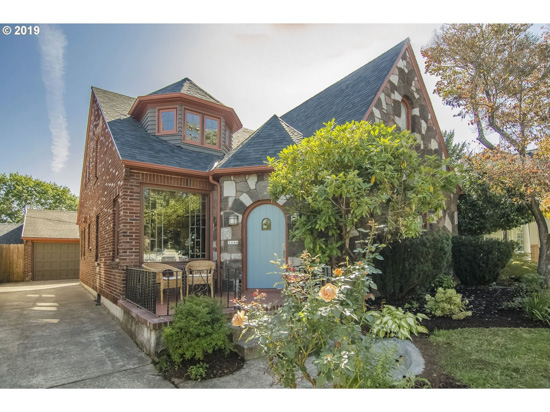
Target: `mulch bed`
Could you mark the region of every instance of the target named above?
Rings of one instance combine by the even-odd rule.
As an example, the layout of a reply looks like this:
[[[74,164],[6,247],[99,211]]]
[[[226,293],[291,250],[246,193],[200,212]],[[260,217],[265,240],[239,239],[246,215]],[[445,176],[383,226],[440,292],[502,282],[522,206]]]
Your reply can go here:
[[[191,380],[188,373],[189,367],[198,363],[203,362],[209,365],[205,377],[201,380],[211,379],[230,375],[243,367],[245,361],[235,352],[230,352],[227,356],[223,351],[218,351],[204,357],[203,361],[197,362],[184,362],[178,370],[163,373],[164,378],[168,380],[176,379],[181,380]]]
[[[545,323],[532,321],[526,318],[523,312],[519,310],[508,310],[502,309],[502,304],[513,299],[514,295],[511,288],[502,286],[485,286],[469,287],[459,286],[456,291],[469,301],[468,310],[472,311],[472,315],[462,320],[454,320],[444,317],[432,317],[428,320],[421,322],[429,331],[465,328],[549,328]],[[413,342],[423,355],[426,364],[425,369],[421,376],[429,381],[432,388],[466,388],[466,386],[457,381],[452,377],[446,374],[438,363],[436,349],[430,341],[428,336],[421,334],[421,336],[413,336]],[[422,307],[417,311],[422,312]]]

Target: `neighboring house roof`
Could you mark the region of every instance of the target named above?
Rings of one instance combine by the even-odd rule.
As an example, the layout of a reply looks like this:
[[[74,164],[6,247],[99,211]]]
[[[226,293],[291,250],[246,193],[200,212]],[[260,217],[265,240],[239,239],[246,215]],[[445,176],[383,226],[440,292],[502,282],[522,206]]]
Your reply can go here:
[[[198,86],[198,85],[188,78],[185,78],[181,80],[156,91],[149,94],[150,95],[166,94],[175,93],[181,93],[219,104],[223,104],[203,89]]]
[[[216,169],[222,169],[242,167],[264,165],[268,156],[275,157],[282,150],[290,145],[298,143],[302,140],[302,135],[297,131],[288,125],[275,114],[269,120],[238,146],[228,153],[224,159],[217,165]]]
[[[136,99],[132,97],[119,94],[98,88],[92,87],[104,115],[118,151],[122,160],[126,160],[201,171],[209,171],[222,156],[222,154],[208,153],[203,152],[193,147],[182,147],[169,143],[147,133],[142,124],[128,115],[130,109]]]
[[[21,237],[25,239],[40,239],[79,240],[79,229],[77,225],[77,212],[70,211],[48,210],[40,210],[30,209],[26,211],[23,231]]]
[[[22,244],[23,240],[21,238],[23,223],[0,223],[0,244]]]
[[[362,121],[385,81],[387,77],[409,40],[406,39],[383,54],[332,85],[282,116],[282,119],[307,137],[311,136],[327,122],[334,118],[337,124],[343,124],[353,121]]]

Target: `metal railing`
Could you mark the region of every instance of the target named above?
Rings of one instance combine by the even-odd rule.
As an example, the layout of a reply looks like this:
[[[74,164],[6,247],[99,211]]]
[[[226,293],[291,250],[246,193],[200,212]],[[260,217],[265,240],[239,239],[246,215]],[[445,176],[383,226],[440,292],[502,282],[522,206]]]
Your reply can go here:
[[[160,273],[147,269],[126,267],[126,274],[125,299],[157,315],[171,315],[175,312],[175,308],[190,294],[201,294],[215,297],[221,305],[227,308],[233,307],[231,300],[241,298],[241,290],[242,272],[238,269],[231,269],[223,266],[221,271],[222,277],[218,280],[218,270],[208,271],[201,270],[191,271],[188,276],[184,269],[180,272],[167,269],[162,272],[162,282],[158,274]],[[163,300],[159,297],[163,292]]]

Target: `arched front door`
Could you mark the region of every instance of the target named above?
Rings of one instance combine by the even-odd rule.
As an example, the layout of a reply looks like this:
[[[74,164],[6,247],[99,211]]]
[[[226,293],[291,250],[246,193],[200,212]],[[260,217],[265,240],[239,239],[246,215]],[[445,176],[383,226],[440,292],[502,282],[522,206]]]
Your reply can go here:
[[[246,287],[249,289],[282,288],[282,284],[275,286],[275,284],[281,281],[277,266],[270,262],[276,259],[274,253],[280,258],[284,259],[283,252],[283,246],[286,240],[286,234],[285,217],[282,211],[278,207],[271,204],[263,204],[254,208],[247,217],[247,283]]]

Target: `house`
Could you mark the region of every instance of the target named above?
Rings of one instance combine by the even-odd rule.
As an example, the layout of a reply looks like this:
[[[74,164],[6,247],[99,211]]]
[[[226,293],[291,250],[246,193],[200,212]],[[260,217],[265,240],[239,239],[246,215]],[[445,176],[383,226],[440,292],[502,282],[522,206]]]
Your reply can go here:
[[[204,259],[216,261],[217,266],[242,270],[242,289],[272,289],[278,276],[268,274],[275,268],[269,262],[275,253],[295,263],[302,251],[299,244],[287,241],[291,223],[282,198],[273,203],[268,196],[268,177],[271,170],[265,163],[267,156],[275,157],[282,149],[311,135],[333,118],[339,123],[365,120],[411,130],[418,136],[418,150],[427,155],[448,156],[442,136],[409,40],[407,39],[282,116],[274,115],[255,131],[244,128],[236,112],[187,78],[148,94],[134,98],[92,86],[81,186],[78,220],[82,250],[80,265],[80,280],[92,293],[101,295],[120,318],[119,302],[124,300],[126,267],[138,267],[147,262],[162,262],[181,267],[191,260]],[[437,224],[456,234],[456,195],[451,194]],[[224,279],[217,278],[218,287]]]
[[[531,222],[506,231],[497,231],[484,237],[501,240],[512,240],[518,242],[517,252],[525,253],[529,255],[531,261],[538,262],[539,258],[540,244],[538,228],[536,222]],[[550,219],[546,219],[546,223],[550,228]]]
[[[27,209],[25,212],[24,223],[0,223],[0,281],[26,281],[75,279],[79,278],[80,251],[78,226],[76,225],[77,212],[54,210],[43,210]]]

